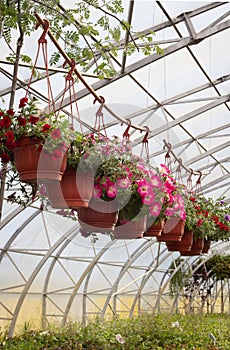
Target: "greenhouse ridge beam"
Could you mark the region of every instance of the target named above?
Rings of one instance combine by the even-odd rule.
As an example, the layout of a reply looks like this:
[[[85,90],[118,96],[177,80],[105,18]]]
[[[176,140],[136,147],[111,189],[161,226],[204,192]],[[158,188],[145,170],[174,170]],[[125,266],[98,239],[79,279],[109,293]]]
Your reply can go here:
[[[95,83],[90,86],[96,91],[120,79],[125,76],[130,74],[144,67],[149,64],[161,59],[179,50],[188,46],[196,44],[198,40],[203,40],[207,38],[212,35],[217,34],[217,33],[230,27],[230,20],[227,21],[216,26],[210,29],[197,33],[197,39],[193,39],[192,37],[182,38],[179,42],[168,47],[164,50],[164,54],[160,55],[155,53],[138,61],[138,62],[134,63],[129,66],[127,66],[125,71],[123,74],[119,74],[115,77],[109,80],[103,80]],[[77,94],[77,98],[78,100],[88,95],[89,91],[86,89],[81,89]],[[63,100],[63,108],[70,103],[69,97]],[[109,111],[105,104],[105,108]]]

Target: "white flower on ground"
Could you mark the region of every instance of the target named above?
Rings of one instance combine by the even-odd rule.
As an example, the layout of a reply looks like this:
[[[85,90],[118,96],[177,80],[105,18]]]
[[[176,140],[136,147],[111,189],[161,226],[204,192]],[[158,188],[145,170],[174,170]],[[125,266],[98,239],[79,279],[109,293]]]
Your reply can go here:
[[[115,337],[118,342],[122,344],[126,343],[125,342],[125,341],[120,334],[116,334]]]

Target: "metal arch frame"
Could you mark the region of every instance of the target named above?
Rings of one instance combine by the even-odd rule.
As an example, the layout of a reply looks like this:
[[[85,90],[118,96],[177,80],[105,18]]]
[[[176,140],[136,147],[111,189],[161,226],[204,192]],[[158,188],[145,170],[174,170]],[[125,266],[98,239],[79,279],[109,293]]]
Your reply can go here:
[[[139,256],[155,243],[155,241],[147,241],[146,239],[146,241],[142,243],[142,245],[133,252],[130,258],[127,259],[127,260],[116,279],[107,297],[102,310],[100,317],[102,318],[105,316],[106,310],[109,304],[111,298],[115,293],[117,289],[119,283],[121,279],[124,275],[128,269]],[[113,309],[115,313],[116,307],[116,301],[114,298]]]
[[[42,326],[44,327],[46,323],[47,319],[46,304],[46,297],[47,299],[49,281],[53,270],[57,261],[61,254],[71,241],[78,233],[77,229],[75,232],[73,232],[72,236],[66,240],[60,243],[63,243],[59,250],[56,253],[55,257],[51,263],[47,272],[47,274],[44,283],[43,291],[42,296],[43,294],[42,303]]]
[[[25,220],[20,226],[12,235],[6,243],[2,250],[2,252],[0,254],[0,263],[3,258],[5,253],[8,251],[10,246],[13,242],[18,236],[21,232],[29,223],[32,220],[42,211],[40,209],[36,211]]]
[[[140,286],[138,292],[135,297],[131,307],[129,317],[132,317],[134,312],[135,306],[142,294],[141,293],[149,279],[151,278],[151,274],[148,272],[155,272],[160,265],[161,264],[168,259],[171,254],[167,251],[166,246],[162,251],[158,253],[157,265],[152,268],[149,268],[153,265],[154,265],[155,260],[153,260],[146,272],[147,273],[143,275],[143,278]],[[165,255],[164,256],[159,262],[159,259],[161,255]],[[156,305],[153,309],[154,310],[156,309]],[[161,244],[162,243],[159,243],[159,248]]]
[[[43,257],[35,268],[27,282],[19,298],[15,308],[11,323],[10,322],[9,332],[9,336],[12,336],[13,334],[17,319],[22,305],[29,289],[35,278],[48,259],[50,258],[52,253],[56,250],[59,245],[72,234],[75,229],[74,227],[73,227],[62,236],[51,248]]]
[[[107,250],[109,248],[113,245],[113,241],[111,241],[104,247],[101,250],[93,259],[86,268],[84,272],[80,277],[73,290],[69,298],[69,300],[67,303],[64,313],[62,323],[63,327],[66,324],[68,315],[69,315],[70,309],[71,307],[77,292],[81,285],[84,280],[89,272],[93,269],[95,265],[99,260],[100,258]]]
[[[167,288],[168,285],[173,277],[182,266],[189,261],[191,257],[188,257],[188,258],[181,262],[174,271],[171,275],[167,281],[167,282],[164,287],[164,289]],[[171,311],[175,310],[179,299],[181,297],[182,291],[178,291],[178,293],[176,297],[175,296],[174,301],[171,308]],[[210,256],[206,256],[204,255],[202,256],[203,260],[192,272],[194,272],[199,269],[202,265],[204,265],[206,261],[207,261],[212,257]],[[192,300],[193,303],[196,297],[196,295],[200,289],[202,285],[202,281],[198,288],[193,295]],[[197,256],[194,260],[195,261],[199,260],[201,256]],[[215,248],[215,246],[219,246],[219,244],[218,242],[211,247]],[[224,246],[220,252],[226,250],[226,246]],[[227,242],[223,242],[221,243],[225,243]],[[216,297],[218,296],[217,294]],[[229,246],[230,248],[230,245]]]

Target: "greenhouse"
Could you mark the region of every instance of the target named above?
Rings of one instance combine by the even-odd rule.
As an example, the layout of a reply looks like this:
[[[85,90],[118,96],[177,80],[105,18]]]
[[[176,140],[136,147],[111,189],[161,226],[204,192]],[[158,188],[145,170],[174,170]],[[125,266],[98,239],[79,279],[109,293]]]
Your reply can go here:
[[[0,214],[0,327],[10,338],[26,326],[43,329],[52,325],[66,326],[71,322],[78,322],[85,327],[93,320],[130,319],[145,314],[160,318],[162,314],[193,315],[214,314],[225,315],[230,328],[230,171],[229,167],[230,141],[230,2],[123,0],[52,0],[48,1],[2,0],[0,4],[0,155],[1,161]],[[149,347],[145,346],[132,349],[183,349],[179,347]],[[122,338],[116,337],[118,350],[124,346]],[[70,349],[108,349],[99,347],[73,347]],[[225,346],[205,349],[227,349],[230,343],[230,338]],[[215,337],[210,330],[209,339],[215,346]],[[32,163],[37,163],[34,170],[29,169]],[[175,232],[179,225],[180,237]],[[63,187],[69,181],[69,190]],[[183,244],[190,236],[190,243]],[[105,214],[105,220],[98,214]]]

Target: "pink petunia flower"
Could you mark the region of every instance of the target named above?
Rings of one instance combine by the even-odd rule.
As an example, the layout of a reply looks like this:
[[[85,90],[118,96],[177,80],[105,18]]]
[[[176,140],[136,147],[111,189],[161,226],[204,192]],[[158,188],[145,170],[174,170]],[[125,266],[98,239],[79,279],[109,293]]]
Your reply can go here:
[[[118,187],[123,188],[128,188],[131,184],[131,182],[127,177],[125,178],[118,179],[117,184],[118,182]]]
[[[101,198],[102,194],[102,190],[100,186],[100,185],[95,184],[94,187],[92,197],[95,199]]]
[[[149,212],[151,216],[159,216],[160,212],[162,208],[162,204],[159,202],[154,202],[152,206],[150,207]]]
[[[108,197],[112,198],[116,197],[117,193],[117,189],[114,183],[110,182],[107,187],[106,192],[106,193],[108,196]]]
[[[153,203],[155,199],[155,195],[152,191],[148,191],[144,197],[142,199],[142,203],[145,204],[149,205]]]

